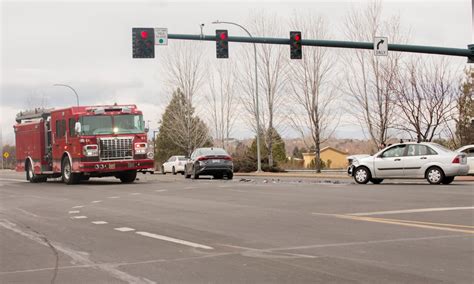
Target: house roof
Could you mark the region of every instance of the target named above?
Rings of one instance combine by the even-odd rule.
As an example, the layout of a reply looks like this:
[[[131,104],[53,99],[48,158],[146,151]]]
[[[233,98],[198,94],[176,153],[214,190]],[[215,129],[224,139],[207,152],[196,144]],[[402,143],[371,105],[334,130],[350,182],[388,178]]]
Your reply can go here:
[[[339,153],[344,155],[348,155],[348,153],[338,149],[331,147],[327,146],[329,147],[325,147],[320,150],[320,152],[323,152],[328,150],[332,150]]]

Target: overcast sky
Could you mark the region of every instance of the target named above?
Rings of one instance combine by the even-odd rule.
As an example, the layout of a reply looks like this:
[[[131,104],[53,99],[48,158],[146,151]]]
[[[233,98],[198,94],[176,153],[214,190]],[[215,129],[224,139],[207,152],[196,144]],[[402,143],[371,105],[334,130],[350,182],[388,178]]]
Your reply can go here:
[[[171,40],[169,46],[156,48],[157,58],[150,60],[132,60],[131,43],[131,27],[167,27],[170,33],[184,33],[199,34],[199,23],[205,23],[204,33],[212,35],[217,27],[210,23],[215,20],[232,21],[244,24],[248,22],[250,16],[264,12],[277,16],[284,25],[295,15],[311,12],[314,15],[323,15],[330,24],[334,40],[344,40],[341,30],[343,18],[352,7],[364,5],[365,1],[308,1],[304,2],[282,1],[278,2],[222,1],[200,3],[179,1],[69,1],[57,2],[35,1],[1,1],[1,101],[0,114],[3,142],[12,143],[14,139],[12,127],[16,113],[23,109],[44,105],[52,108],[75,105],[75,95],[67,88],[51,86],[56,83],[70,84],[78,91],[82,105],[113,103],[135,103],[144,111],[145,119],[152,121],[151,128],[157,128],[157,122],[169,100],[169,90],[165,85],[162,66],[159,60],[159,53],[174,46]],[[415,44],[464,48],[472,42],[471,1],[384,1],[384,17],[400,14],[402,26],[410,30],[410,43]],[[336,132],[338,137],[362,138],[359,127],[344,122]],[[239,138],[251,137],[251,132],[245,124],[239,121],[233,136]],[[454,63],[463,66],[467,60],[461,58],[452,58]],[[211,56],[215,55],[213,42],[206,42]],[[229,27],[229,35],[242,35],[241,31]],[[233,48],[237,48],[238,44],[231,43],[231,57]],[[292,132],[288,131],[285,135],[292,137]],[[288,36],[287,31],[282,37]]]

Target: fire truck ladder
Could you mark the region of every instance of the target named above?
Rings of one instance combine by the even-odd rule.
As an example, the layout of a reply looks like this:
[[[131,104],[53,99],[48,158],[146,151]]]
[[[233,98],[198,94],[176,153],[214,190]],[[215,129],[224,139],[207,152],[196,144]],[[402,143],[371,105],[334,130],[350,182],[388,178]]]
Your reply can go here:
[[[35,119],[42,118],[45,120],[49,117],[51,112],[54,109],[36,108],[32,110],[20,111],[16,116],[16,121],[17,123],[21,123],[26,121],[30,121]]]

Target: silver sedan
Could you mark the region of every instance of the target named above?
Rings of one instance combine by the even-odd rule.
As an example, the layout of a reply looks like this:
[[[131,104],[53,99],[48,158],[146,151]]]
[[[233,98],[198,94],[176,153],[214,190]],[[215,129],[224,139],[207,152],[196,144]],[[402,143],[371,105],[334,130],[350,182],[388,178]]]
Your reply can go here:
[[[436,143],[421,143],[410,142],[395,144],[384,149],[372,156],[362,158],[354,160],[351,167],[348,172],[358,184],[364,184],[370,181],[376,184],[380,183],[387,178],[393,179],[397,178],[410,179],[426,179],[431,184],[449,184],[453,181],[455,176],[466,175],[470,169],[467,163],[466,154],[452,151]]]

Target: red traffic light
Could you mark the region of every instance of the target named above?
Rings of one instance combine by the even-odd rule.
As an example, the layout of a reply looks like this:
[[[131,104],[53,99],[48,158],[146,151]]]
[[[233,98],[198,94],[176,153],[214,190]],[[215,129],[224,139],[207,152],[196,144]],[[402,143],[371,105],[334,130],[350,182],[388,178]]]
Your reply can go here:
[[[142,39],[146,39],[148,36],[148,32],[146,31],[141,31],[141,35]]]
[[[226,33],[221,33],[220,35],[220,39],[223,40],[225,40],[227,37]]]
[[[298,34],[297,33],[294,37],[295,42],[296,41],[300,41],[301,40],[301,36]]]

